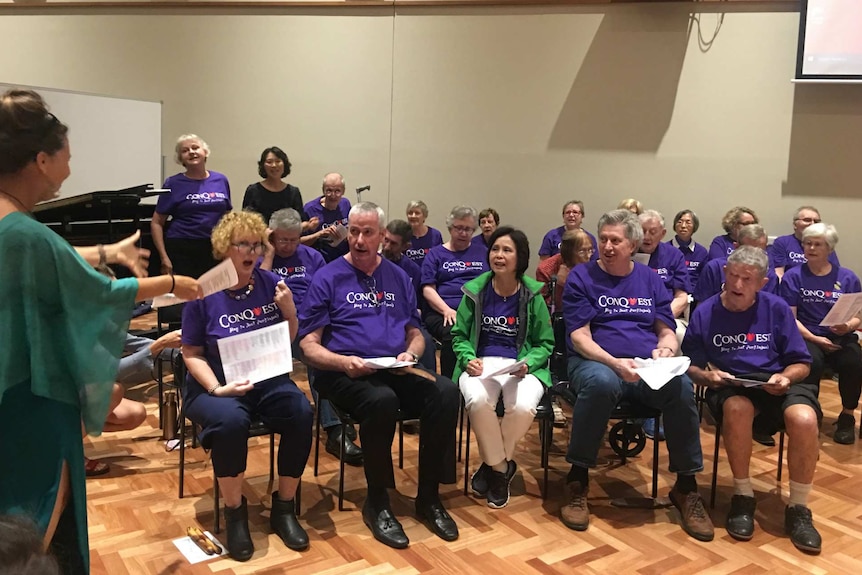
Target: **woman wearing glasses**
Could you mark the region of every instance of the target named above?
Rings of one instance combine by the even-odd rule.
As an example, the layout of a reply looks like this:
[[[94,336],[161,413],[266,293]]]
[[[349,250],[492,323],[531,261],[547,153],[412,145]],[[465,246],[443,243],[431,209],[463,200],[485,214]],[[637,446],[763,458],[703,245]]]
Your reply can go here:
[[[540,262],[560,252],[559,251],[563,235],[566,231],[580,229],[585,215],[585,211],[583,202],[576,200],[572,200],[565,203],[562,210],[563,224],[565,225],[550,230],[545,235],[539,250]],[[597,244],[594,236],[588,232],[584,232],[589,236],[594,252],[593,260],[597,258]]]
[[[474,494],[487,499],[488,506],[497,509],[505,507],[509,499],[509,486],[517,468],[513,458],[516,444],[526,433],[533,421],[537,406],[551,382],[548,361],[554,346],[554,337],[547,306],[541,296],[542,284],[524,275],[529,265],[529,243],[524,233],[509,226],[502,226],[491,235],[488,262],[491,270],[463,285],[464,296],[458,309],[456,322],[452,329],[453,346],[457,359],[453,381],[458,381],[478,444],[483,463],[473,475],[471,483]],[[506,410],[502,420],[498,421],[495,407],[501,395]],[[519,361],[527,362],[518,368],[493,377],[485,375],[512,367]]]
[[[206,163],[211,151],[207,143],[195,134],[185,134],[178,138],[175,148],[175,160],[185,168],[185,172],[167,178],[162,186],[171,192],[160,196],[152,218],[151,229],[154,244],[161,259],[161,270],[164,274],[175,273],[198,277],[217,263],[212,257],[210,245],[210,236],[214,226],[224,214],[232,210],[229,182],[224,175],[207,169]],[[169,217],[170,224],[165,231]]]
[[[792,268],[807,262],[802,241],[804,230],[810,226],[821,222],[820,212],[814,206],[802,206],[795,212],[793,220],[794,233],[776,238],[770,249],[769,255],[776,274],[781,278],[785,272]],[[834,266],[840,266],[839,260],[835,251],[830,251],[828,258],[830,263]]]
[[[203,447],[212,449],[213,468],[224,500],[228,552],[235,560],[246,561],[252,556],[254,549],[249,532],[246,500],[242,495],[243,476],[246,466],[248,430],[252,416],[259,416],[268,427],[281,436],[277,460],[278,470],[278,491],[272,495],[271,527],[291,549],[302,550],[308,546],[308,539],[295,514],[294,497],[310,451],[311,441],[312,410],[304,394],[286,374],[253,384],[246,381],[226,381],[217,344],[219,339],[252,331],[284,321],[288,322],[291,339],[295,337],[298,323],[292,294],[278,275],[256,268],[257,259],[265,250],[268,228],[257,213],[235,212],[224,216],[212,232],[212,253],[218,258],[231,260],[236,269],[238,280],[231,288],[187,304],[183,312],[182,349],[189,376],[184,394],[186,415],[204,428],[200,436]]]
[[[779,286],[779,294],[788,304],[794,313],[798,327],[812,359],[808,381],[819,385],[825,364],[831,367],[838,376],[838,385],[843,408],[836,422],[837,427],[833,437],[836,443],[851,444],[856,441],[854,413],[858,406],[862,387],[862,352],[855,332],[860,326],[860,317],[854,317],[843,324],[827,326],[819,325],[843,293],[858,293],[862,291],[859,279],[853,271],[833,263],[834,248],[838,241],[838,234],[835,227],[818,222],[807,226],[801,234],[805,262],[786,271]]]
[[[442,344],[440,360],[442,375],[451,379],[455,366],[455,355],[452,349],[452,340],[451,329],[456,320],[456,311],[462,299],[462,286],[468,281],[487,271],[487,247],[471,244],[472,237],[477,227],[477,213],[471,206],[456,206],[445,219],[450,236],[450,240],[431,249],[423,261],[421,282],[427,307],[423,318],[430,334]]]
[[[673,219],[674,238],[667,242],[680,250],[683,256],[688,270],[690,287],[695,288],[701,272],[708,258],[708,251],[703,245],[696,243],[693,239],[693,235],[699,228],[699,217],[691,210],[686,209],[678,212]]]
[[[269,221],[273,213],[283,208],[291,208],[303,215],[303,201],[299,188],[283,181],[291,172],[291,164],[285,152],[278,147],[273,146],[264,149],[258,162],[258,174],[264,179],[248,186],[245,192],[242,204],[242,208],[260,213],[264,221]]]
[[[589,262],[593,256],[594,252],[590,237],[584,230],[578,229],[564,232],[560,246],[560,253],[542,261],[536,269],[536,279],[548,287],[544,291],[544,298],[548,307],[558,311],[562,310],[562,290],[571,269],[576,265]],[[550,293],[551,278],[556,278],[556,287],[554,295]]]

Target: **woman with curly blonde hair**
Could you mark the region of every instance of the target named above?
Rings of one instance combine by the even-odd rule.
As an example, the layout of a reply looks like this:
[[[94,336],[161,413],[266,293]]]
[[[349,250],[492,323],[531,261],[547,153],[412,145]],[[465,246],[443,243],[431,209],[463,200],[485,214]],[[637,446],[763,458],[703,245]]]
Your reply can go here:
[[[743,206],[737,206],[730,209],[722,219],[722,226],[726,234],[715,237],[711,242],[708,253],[708,260],[719,258],[726,258],[732,253],[736,246],[737,238],[737,234],[740,228],[747,225],[759,223],[759,219],[755,212],[751,209]]]
[[[307,549],[308,537],[296,518],[294,497],[310,451],[311,443],[312,410],[304,394],[286,373],[251,385],[248,381],[226,381],[218,348],[218,339],[252,331],[286,321],[293,340],[298,327],[296,309],[291,292],[278,275],[256,267],[257,257],[266,251],[267,229],[261,217],[253,212],[235,212],[224,215],[214,229],[211,238],[213,256],[218,259],[231,259],[239,279],[234,286],[198,301],[188,303],[183,311],[182,350],[188,373],[184,395],[186,416],[203,427],[200,437],[203,446],[211,449],[214,470],[224,500],[228,553],[236,560],[245,561],[251,558],[254,548],[249,532],[246,500],[241,493],[247,455],[248,428],[253,417],[258,417],[281,438],[278,454],[278,491],[272,495],[271,527],[292,550]]]

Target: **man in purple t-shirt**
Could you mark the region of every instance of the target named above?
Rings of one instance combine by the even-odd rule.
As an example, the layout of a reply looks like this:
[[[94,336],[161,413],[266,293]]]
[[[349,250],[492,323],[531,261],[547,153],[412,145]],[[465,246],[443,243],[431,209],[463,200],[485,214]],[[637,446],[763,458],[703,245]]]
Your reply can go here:
[[[400,362],[416,362],[424,349],[414,285],[400,268],[377,253],[383,234],[385,216],[382,209],[370,202],[362,202],[351,208],[348,224],[349,254],[335,260],[318,272],[301,308],[299,336],[302,351],[316,371],[316,384],[319,392],[352,415],[360,424],[360,436],[364,454],[367,494],[362,517],[376,539],[393,548],[406,548],[410,542],[391,510],[387,489],[395,487],[391,450],[398,410],[420,419],[418,490],[415,502],[417,517],[442,539],[452,541],[458,538],[458,527],[443,506],[438,493],[439,483],[455,483],[455,427],[460,401],[459,390],[453,381],[417,368],[375,369],[365,361],[374,358],[394,358]]]
[[[821,216],[817,208],[810,206],[802,206],[796,210],[793,219],[794,233],[776,238],[769,250],[770,258],[778,277],[783,277],[784,272],[807,262],[802,243],[802,235],[805,229],[812,225],[821,222]],[[840,263],[837,255],[833,250],[829,255],[829,261],[834,267],[839,267]]]
[[[663,216],[657,210],[646,210],[638,216],[642,226],[644,237],[639,252],[650,255],[648,265],[656,272],[671,295],[671,310],[675,318],[682,316],[688,305],[688,297],[692,290],[689,279],[688,269],[683,256],[679,250],[662,241],[667,233]]]
[[[417,303],[420,313],[424,303],[421,285],[421,268],[404,254],[411,244],[412,229],[409,223],[403,220],[396,219],[391,221],[386,225],[381,252],[383,256],[400,267],[410,278],[416,290],[417,296]],[[421,324],[420,328],[425,342],[425,350],[418,362],[427,369],[433,372],[437,371],[436,348],[435,342],[425,327]]]
[[[269,270],[280,276],[291,290],[296,307],[300,307],[314,275],[326,262],[318,251],[300,243],[303,224],[300,213],[290,207],[273,212],[268,228],[272,231],[269,237],[269,248],[259,263],[261,269]],[[342,443],[344,443],[343,457],[345,463],[358,466],[362,464],[362,449],[355,444],[356,432],[354,425],[346,426],[347,441],[343,442],[341,421],[328,401],[319,399],[314,382],[314,370],[308,367],[307,372],[310,387],[315,404],[319,406],[319,414],[321,425],[327,434],[326,451],[337,458],[342,455]],[[294,356],[302,360],[297,339],[292,346]]]
[[[730,255],[727,262],[725,287],[722,293],[703,302],[693,313],[683,344],[683,352],[691,358],[689,374],[695,382],[708,387],[706,401],[717,420],[721,421],[724,444],[733,475],[734,492],[726,522],[727,532],[737,540],[750,540],[753,535],[756,502],[749,473],[753,426],[756,416],[759,426],[769,428],[773,433],[783,427],[787,432],[790,485],[789,501],[785,511],[785,530],[796,547],[806,552],[820,553],[822,539],[814,526],[807,500],[812,487],[819,447],[818,437],[822,413],[818,400],[818,383],[808,381],[811,357],[799,332],[791,308],[779,297],[760,291],[767,281],[768,259],[762,249],[742,245]],[[735,378],[767,382],[749,387]]]
[[[345,192],[345,181],[340,173],[329,173],[324,177],[322,185],[322,195],[306,203],[303,208],[311,223],[317,222],[317,227],[307,230],[302,239],[302,244],[311,245],[321,253],[326,261],[329,262],[347,253],[348,249],[345,239],[348,213],[351,207],[350,201],[343,197]]]
[[[642,227],[636,216],[627,210],[618,209],[605,214],[599,220],[600,261],[575,266],[569,274],[563,292],[563,308],[569,353],[568,373],[570,385],[577,396],[573,409],[571,435],[566,459],[572,466],[567,479],[568,499],[561,509],[561,521],[571,529],[582,531],[589,527],[589,509],[587,503],[589,480],[588,469],[596,464],[599,446],[604,436],[611,413],[622,398],[662,410],[671,470],[678,475],[670,494],[671,501],[679,509],[683,528],[691,536],[702,541],[713,540],[714,529],[697,490],[695,474],[703,469],[698,417],[692,384],[686,376],[677,376],[655,391],[636,374],[634,358],[669,358],[676,354],[678,343],[674,333],[675,323],[670,306],[670,293],[653,270],[630,259],[644,237]]]

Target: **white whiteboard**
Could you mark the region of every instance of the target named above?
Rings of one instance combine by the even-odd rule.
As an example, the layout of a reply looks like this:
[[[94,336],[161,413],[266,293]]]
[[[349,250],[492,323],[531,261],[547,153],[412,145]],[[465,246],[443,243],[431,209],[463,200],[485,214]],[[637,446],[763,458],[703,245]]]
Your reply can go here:
[[[61,188],[60,199],[97,191],[122,189],[143,184],[153,184],[159,188],[162,180],[161,127],[162,106],[160,102],[143,101],[72,92],[55,89],[0,83],[0,94],[11,88],[33,89],[42,95],[57,118],[69,127],[69,138],[71,154],[71,174]]]

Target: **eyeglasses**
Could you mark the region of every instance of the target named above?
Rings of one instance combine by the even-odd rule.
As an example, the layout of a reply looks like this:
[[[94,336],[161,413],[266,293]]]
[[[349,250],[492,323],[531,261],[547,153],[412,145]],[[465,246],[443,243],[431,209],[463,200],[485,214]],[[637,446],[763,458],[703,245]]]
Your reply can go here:
[[[821,223],[821,220],[817,218],[797,218],[797,221],[801,221],[804,223],[808,224]]]
[[[366,277],[362,279],[366,293],[369,295],[368,304],[376,308],[380,306],[380,302],[378,298],[378,292],[376,286],[376,279],[372,276],[366,276]]]
[[[300,241],[299,237],[295,239],[276,239],[274,242],[276,245],[283,246],[291,245],[300,242]]]
[[[581,249],[577,251],[578,255],[583,256],[585,256],[592,255],[594,251],[592,248],[584,248],[586,249]]]
[[[562,213],[564,213],[564,215],[581,215],[581,212],[577,210],[568,210]]]
[[[241,253],[248,254],[256,253],[265,251],[265,246],[260,242],[251,243],[247,242],[239,242],[230,244],[235,248]]]
[[[449,230],[463,234],[474,234],[476,227],[461,226],[452,226]]]

